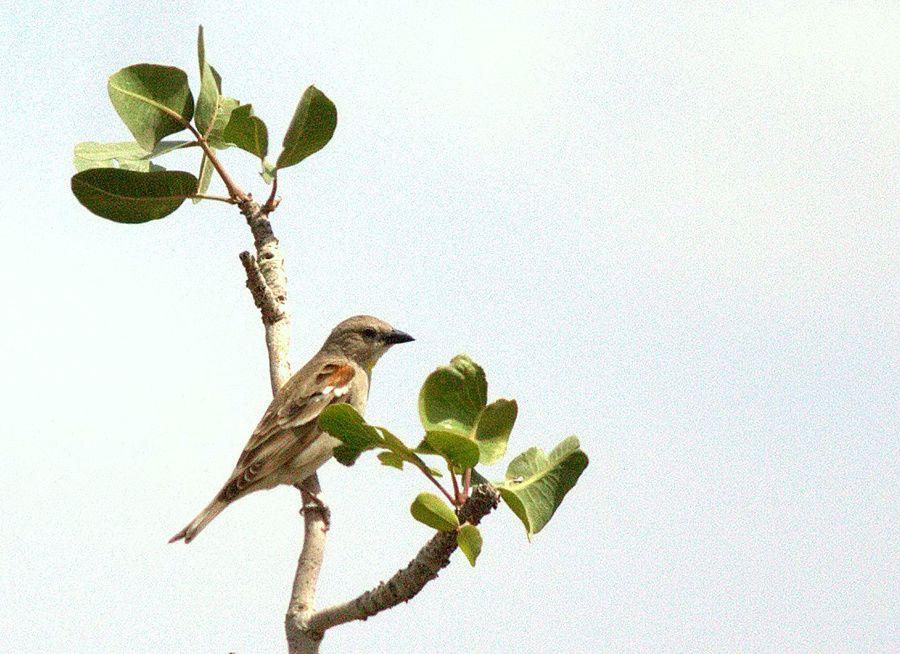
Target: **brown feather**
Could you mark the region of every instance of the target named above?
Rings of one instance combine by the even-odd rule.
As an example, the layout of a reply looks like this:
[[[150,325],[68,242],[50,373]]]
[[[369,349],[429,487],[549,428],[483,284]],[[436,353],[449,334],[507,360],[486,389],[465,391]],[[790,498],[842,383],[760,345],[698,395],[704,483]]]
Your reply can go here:
[[[190,541],[231,502],[251,492],[284,483],[294,484],[301,481],[329,458],[332,445],[337,441],[319,429],[316,420],[325,407],[339,403],[349,403],[362,414],[368,397],[369,372],[377,360],[392,344],[413,340],[404,334],[404,340],[390,340],[386,338],[397,333],[386,323],[370,316],[355,316],[339,324],[331,333],[319,352],[278,391],[245,446],[230,477],[211,503],[186,527],[171,539]]]

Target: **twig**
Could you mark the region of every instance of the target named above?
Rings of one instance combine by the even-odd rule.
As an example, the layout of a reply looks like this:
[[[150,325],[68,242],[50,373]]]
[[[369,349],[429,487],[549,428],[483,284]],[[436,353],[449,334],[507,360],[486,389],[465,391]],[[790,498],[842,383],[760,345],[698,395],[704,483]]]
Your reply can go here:
[[[238,202],[250,199],[236,183],[218,159],[213,148],[209,144],[204,136],[188,121],[185,126],[196,138],[198,144],[209,159],[211,163],[220,176],[228,191],[230,197]]]
[[[455,533],[438,532],[419,552],[407,567],[397,572],[387,581],[349,601],[315,612],[309,620],[304,630],[307,640],[317,646],[313,649],[300,651],[313,653],[318,651],[318,643],[329,628],[355,620],[364,620],[380,612],[409,600],[421,591],[428,582],[437,577],[440,570],[448,565],[451,555],[457,546]],[[499,504],[499,492],[489,485],[479,485],[474,488],[471,496],[459,510],[460,521],[476,525]]]

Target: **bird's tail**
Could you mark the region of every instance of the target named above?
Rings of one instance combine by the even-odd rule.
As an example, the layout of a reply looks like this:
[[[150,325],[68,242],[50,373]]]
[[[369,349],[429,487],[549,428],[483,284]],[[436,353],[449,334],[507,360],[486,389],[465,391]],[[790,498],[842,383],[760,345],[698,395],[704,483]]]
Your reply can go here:
[[[170,539],[168,543],[172,543],[182,539],[188,543],[220,513],[228,506],[229,502],[221,498],[221,493],[205,508],[183,529]]]

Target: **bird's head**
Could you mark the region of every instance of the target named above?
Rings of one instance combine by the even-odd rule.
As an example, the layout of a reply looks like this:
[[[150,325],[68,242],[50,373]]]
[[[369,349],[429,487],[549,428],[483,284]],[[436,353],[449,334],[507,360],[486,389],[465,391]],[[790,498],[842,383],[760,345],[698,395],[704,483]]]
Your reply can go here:
[[[322,350],[335,351],[354,361],[369,372],[381,356],[393,345],[413,341],[413,337],[401,331],[395,329],[385,322],[372,316],[361,315],[349,318],[338,324],[332,331],[326,340]]]

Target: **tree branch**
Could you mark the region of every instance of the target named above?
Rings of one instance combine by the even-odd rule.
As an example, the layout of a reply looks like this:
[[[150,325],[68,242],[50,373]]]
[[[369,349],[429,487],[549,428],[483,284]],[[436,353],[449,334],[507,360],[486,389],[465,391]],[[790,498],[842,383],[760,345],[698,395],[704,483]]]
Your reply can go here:
[[[286,288],[287,282],[284,267],[284,258],[266,213],[250,198],[245,198],[238,203],[241,212],[245,217],[253,235],[256,252],[256,259],[248,252],[241,253],[240,257],[248,276],[247,284],[256,304],[261,310],[270,362],[270,379],[273,395],[291,376],[288,358],[290,346],[290,318],[285,306],[287,297]]]
[[[425,545],[407,567],[397,572],[387,581],[351,600],[316,612],[312,615],[303,629],[306,640],[314,644],[314,648],[297,651],[305,654],[318,652],[318,645],[327,629],[350,621],[363,620],[411,599],[421,591],[428,582],[437,577],[440,570],[449,564],[450,556],[457,547],[456,533],[437,532]],[[471,496],[459,510],[460,523],[468,522],[476,525],[499,504],[499,492],[491,486],[486,484],[474,488]]]
[[[256,257],[245,251],[239,256],[247,274],[247,286],[262,316],[269,359],[271,388],[274,395],[292,375],[288,358],[290,345],[290,317],[285,305],[287,297],[283,254],[265,210],[249,197],[245,197],[237,203],[253,234]],[[303,506],[304,526],[304,538],[286,617],[286,632],[290,652],[303,652],[294,643],[298,635],[302,635],[295,625],[303,624],[312,612],[316,586],[323,558],[327,528],[327,509],[321,501],[317,504],[309,502]],[[321,491],[317,476],[313,475],[304,482],[307,489],[317,496]]]
[[[328,510],[324,505],[307,502],[303,506],[304,524],[304,539],[293,584],[291,599],[285,619],[285,628],[288,645],[289,654],[317,653],[321,637],[312,637],[305,631],[304,627],[313,613],[315,593],[324,553],[328,520],[327,516]],[[304,484],[306,489],[317,496],[322,492],[316,475],[312,475]]]
[[[256,305],[261,311],[263,322],[267,325],[272,325],[280,320],[286,319],[283,307],[277,300],[274,294],[269,287],[258,265],[256,258],[245,250],[239,256],[247,275],[247,287],[250,291]]]

